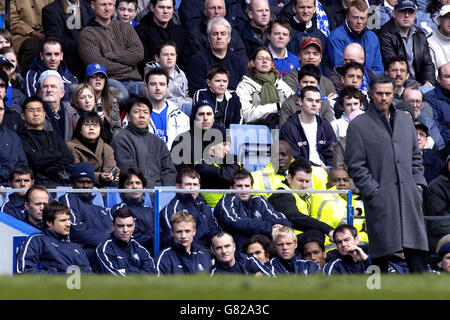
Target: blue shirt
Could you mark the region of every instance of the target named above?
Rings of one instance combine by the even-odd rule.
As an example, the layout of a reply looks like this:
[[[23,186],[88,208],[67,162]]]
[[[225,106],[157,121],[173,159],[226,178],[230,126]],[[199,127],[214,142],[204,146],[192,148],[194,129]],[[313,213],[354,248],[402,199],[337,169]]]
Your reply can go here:
[[[167,102],[165,106],[159,113],[155,110],[153,110],[151,114],[151,117],[156,129],[155,135],[156,134],[165,144],[167,141],[167,109],[168,109],[167,104]]]
[[[274,60],[274,63],[276,68],[280,73],[283,77],[289,72],[295,69],[299,70],[300,66],[299,57],[289,52],[286,48],[284,58],[278,58],[269,45],[269,50],[271,53]]]

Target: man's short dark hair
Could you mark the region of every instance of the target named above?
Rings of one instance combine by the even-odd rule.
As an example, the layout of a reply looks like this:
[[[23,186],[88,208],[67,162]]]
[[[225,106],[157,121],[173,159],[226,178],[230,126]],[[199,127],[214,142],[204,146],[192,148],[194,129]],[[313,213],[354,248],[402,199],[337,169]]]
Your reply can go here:
[[[145,188],[146,184],[146,179],[142,171],[136,168],[127,168],[129,169],[120,172],[119,179],[119,189],[124,189],[125,184],[128,179],[133,175],[137,176],[142,182],[142,183]]]
[[[32,170],[29,166],[21,164],[14,166],[10,171],[8,178],[8,181],[11,182],[14,180],[14,176],[17,175],[24,175],[29,174],[32,181],[33,179],[34,181],[34,175]]]
[[[128,4],[131,3],[135,4],[136,10],[138,9],[138,1],[136,0],[116,0],[116,4],[115,7],[118,8],[119,4],[123,2],[128,3]]]
[[[369,95],[372,95],[374,89],[376,84],[384,84],[391,83],[393,86],[394,93],[396,88],[395,81],[393,78],[386,74],[375,74],[371,80],[370,82],[369,89]]]
[[[34,184],[28,189],[25,195],[25,202],[28,203],[29,203],[31,194],[35,191],[37,190],[46,192],[49,196],[50,199],[50,195],[48,193],[47,189],[42,185]]]
[[[155,75],[162,75],[166,77],[166,82],[168,85],[169,81],[169,76],[167,72],[167,71],[162,68],[156,67],[157,68],[152,68],[147,71],[145,75],[145,84],[148,84],[149,78],[150,76]]]
[[[124,109],[126,113],[130,113],[131,110],[134,105],[143,105],[147,106],[151,113],[152,111],[152,105],[148,98],[139,96],[134,94],[130,94],[130,95],[126,103],[125,102],[125,107]]]
[[[230,179],[230,186],[232,186],[235,184],[236,180],[240,180],[248,178],[250,178],[252,187],[254,182],[254,181],[253,177],[250,172],[243,168],[240,168],[233,173]]]
[[[365,99],[364,96],[359,89],[357,89],[352,86],[345,86],[340,92],[338,97],[337,100],[338,105],[342,108],[343,108],[345,99],[353,99],[351,98],[357,99],[360,101],[361,105],[363,104]]]
[[[301,80],[304,76],[309,76],[314,77],[319,83],[320,81],[321,73],[319,68],[313,64],[306,64],[302,66],[298,73],[298,80],[299,84]]]
[[[41,98],[35,95],[34,96],[26,97],[22,103],[22,112],[24,113],[26,109],[28,104],[33,102],[37,102],[41,103],[44,108],[44,103]]]
[[[386,66],[386,70],[389,70],[390,66],[395,63],[398,62],[404,62],[407,68],[407,72],[410,73],[410,70],[408,62],[405,56],[401,55],[396,55],[398,56],[392,56],[392,57],[388,59]]]
[[[177,46],[175,42],[171,40],[164,40],[166,41],[162,41],[157,44],[156,43],[155,50],[155,55],[160,56],[161,52],[162,49],[167,46],[171,46],[174,47],[176,52],[177,52]]]
[[[123,207],[118,209],[113,213],[113,224],[115,224],[116,219],[119,218],[124,219],[130,217],[135,218],[135,216],[131,209],[127,207]]]
[[[350,69],[356,69],[361,71],[364,76],[364,69],[363,65],[359,63],[354,61],[350,61],[343,65],[342,70],[342,76],[345,76]]]
[[[291,26],[288,21],[287,21],[283,18],[279,17],[281,18],[277,18],[274,20],[270,21],[267,30],[267,34],[271,34],[272,30],[273,30],[274,26],[279,25],[289,30],[290,35],[291,33]]]
[[[345,233],[346,230],[350,231],[350,232],[354,238],[357,236],[358,236],[358,232],[356,228],[354,226],[346,224],[341,224],[343,225],[339,225],[334,231],[334,234],[339,233],[337,232],[344,233]]]
[[[68,207],[64,204],[60,202],[56,201],[53,201],[48,204],[44,206],[43,213],[43,222],[45,226],[47,221],[48,222],[53,223],[55,219],[58,214],[66,214],[70,216],[70,208]]]
[[[192,179],[198,179],[200,183],[200,176],[198,172],[193,168],[189,167],[185,167],[187,168],[184,168],[177,174],[176,179],[176,184],[181,184],[184,177],[186,177],[186,176]]]
[[[320,90],[317,87],[313,86],[307,86],[302,89],[301,89],[299,97],[303,100],[305,98],[306,92],[315,92],[321,94]]]
[[[304,247],[309,243],[315,242],[320,248],[324,253],[326,249],[325,246],[325,245],[323,240],[317,237],[312,236],[305,239],[302,239],[301,244],[299,241],[299,250],[302,256],[304,256]]]
[[[154,6],[158,3],[156,2],[162,1],[164,0],[151,0],[151,4]],[[176,2],[176,0],[172,0],[173,4],[174,9],[175,8]]]
[[[296,173],[300,171],[303,172],[310,174],[312,173],[312,167],[310,162],[304,158],[302,157],[298,157],[289,165],[288,173],[291,177],[295,177]]]
[[[219,65],[215,65],[211,66],[207,73],[206,78],[208,80],[212,80],[213,77],[217,74],[225,74],[228,78],[228,79],[230,78],[230,74],[228,70],[225,66],[218,64]]]
[[[43,53],[44,53],[44,48],[46,44],[55,45],[55,44],[59,44],[62,52],[63,48],[62,50],[62,46],[61,42],[58,39],[53,37],[49,37],[44,40],[41,45],[41,49],[40,52]]]

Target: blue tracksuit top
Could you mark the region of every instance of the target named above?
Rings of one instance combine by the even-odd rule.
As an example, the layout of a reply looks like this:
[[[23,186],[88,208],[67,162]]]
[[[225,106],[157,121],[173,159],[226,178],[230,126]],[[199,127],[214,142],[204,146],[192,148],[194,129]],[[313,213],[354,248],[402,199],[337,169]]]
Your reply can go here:
[[[320,268],[319,264],[311,260],[306,260],[302,259],[298,253],[295,253],[294,257],[289,260],[285,260],[279,257],[275,257],[271,259],[269,263],[272,273],[277,274],[275,275],[282,274],[301,274],[306,276],[318,272]]]
[[[370,256],[364,261],[360,261],[356,263],[354,263],[352,258],[348,256],[344,256],[346,257],[341,257],[329,262],[325,265],[323,269],[323,273],[328,275],[335,274],[361,274],[365,273],[367,268],[372,264]]]
[[[211,269],[212,263],[212,258],[208,250],[194,242],[191,246],[191,253],[187,253],[184,247],[178,244],[175,244],[161,251],[156,260],[156,267],[158,275],[159,276],[166,274],[190,274],[202,272],[207,272]]]
[[[156,272],[154,261],[149,252],[135,240],[131,239],[129,243],[118,239],[113,232],[108,240],[101,243],[96,249],[96,257],[98,261],[98,266],[102,273],[108,273],[116,275],[125,276],[129,274],[137,274],[146,273],[155,274]]]
[[[218,273],[223,273],[240,274],[251,275],[255,274],[259,272],[264,275],[269,276],[274,276],[274,275],[269,268],[256,258],[236,251],[235,256],[235,264],[231,268],[227,268],[217,263],[211,268],[211,276],[212,276]]]
[[[30,237],[22,243],[17,255],[17,260],[16,273],[61,273],[65,274],[68,268],[73,265],[80,267],[81,272],[87,273],[91,273],[91,269],[85,252],[80,245],[71,242],[68,236],[62,236],[46,228],[42,234],[37,234]]]

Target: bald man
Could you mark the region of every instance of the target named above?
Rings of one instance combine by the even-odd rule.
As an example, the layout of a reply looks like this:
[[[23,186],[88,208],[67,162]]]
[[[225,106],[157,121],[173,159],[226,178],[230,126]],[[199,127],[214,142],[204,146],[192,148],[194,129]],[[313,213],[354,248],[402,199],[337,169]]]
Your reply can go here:
[[[367,91],[370,80],[375,74],[373,71],[369,70],[365,67],[365,55],[363,47],[357,43],[352,43],[347,45],[344,51],[342,65],[334,67],[333,71],[329,78],[333,84],[338,94],[342,90],[344,86],[342,78],[342,69],[343,65],[349,62],[356,62],[362,64],[364,68],[364,74],[362,84],[360,89]]]

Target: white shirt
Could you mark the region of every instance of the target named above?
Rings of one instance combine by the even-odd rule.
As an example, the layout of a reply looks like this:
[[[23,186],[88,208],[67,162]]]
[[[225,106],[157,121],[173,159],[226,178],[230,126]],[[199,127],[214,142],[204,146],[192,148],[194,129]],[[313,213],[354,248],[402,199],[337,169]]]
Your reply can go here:
[[[319,154],[316,147],[317,143],[317,122],[315,118],[313,123],[308,123],[308,124],[301,122],[301,124],[303,128],[308,142],[309,148],[309,160],[315,164],[320,165],[324,164],[320,158]]]

